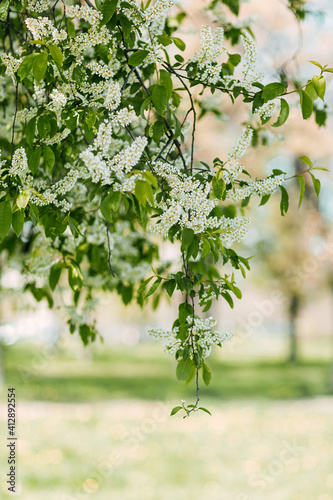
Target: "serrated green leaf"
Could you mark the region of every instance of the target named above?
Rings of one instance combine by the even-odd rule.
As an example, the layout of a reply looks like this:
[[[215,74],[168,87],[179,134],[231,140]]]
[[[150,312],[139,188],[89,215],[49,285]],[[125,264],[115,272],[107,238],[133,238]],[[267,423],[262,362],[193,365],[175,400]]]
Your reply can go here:
[[[103,199],[100,206],[100,209],[103,216],[108,222],[112,222],[113,220],[113,213],[118,211],[120,206],[121,198],[122,194],[118,191],[114,191],[106,195]]]
[[[36,133],[36,117],[34,117],[30,119],[25,129],[25,136],[27,144],[32,148],[33,148],[33,145]]]
[[[72,76],[73,78],[77,83],[80,87],[82,85],[85,79],[86,73],[86,71],[83,65],[77,65],[79,66],[75,66]]]
[[[154,107],[156,111],[159,115],[163,116],[166,109],[168,100],[167,95],[167,90],[164,86],[158,85],[156,85],[152,93],[152,99]]]
[[[185,228],[184,227],[182,234],[182,250],[187,250],[193,241],[195,236],[194,231],[193,229]]]
[[[40,164],[41,155],[42,151],[41,148],[37,148],[35,149],[34,149],[29,157],[28,162],[28,166],[30,170],[33,175],[37,172],[38,169]]]
[[[118,0],[104,0],[103,5],[102,3],[101,11],[103,15],[103,19],[102,24],[106,24],[109,22],[116,10],[117,4],[118,4]]]
[[[303,176],[301,175],[299,175],[297,176],[300,184],[300,194],[298,208],[300,207],[304,196],[305,190],[305,180]]]
[[[21,81],[25,79],[31,72],[34,64],[34,62],[38,54],[34,53],[27,56],[26,56],[20,64],[17,71],[17,75],[20,77]]]
[[[0,5],[0,19],[5,20],[7,17],[9,9],[10,4],[10,0],[3,0]]]
[[[302,156],[301,155],[300,160],[303,162],[307,164],[311,167],[313,166],[313,164],[311,160],[306,156]]]
[[[182,381],[186,381],[188,378],[190,374],[192,366],[192,360],[189,358],[185,359],[187,360],[182,359],[178,362],[176,370],[176,376],[178,380]]]
[[[309,60],[310,63],[320,68],[321,69],[322,69],[322,65],[319,63],[315,61]]]
[[[274,99],[285,92],[285,85],[279,82],[274,82],[264,86],[264,87],[262,91],[262,97],[265,101],[266,102]]]
[[[299,91],[301,108],[303,119],[308,119],[312,115],[313,107],[313,103],[312,99],[308,96],[308,94],[302,90]]]
[[[59,47],[56,45],[50,44],[52,45],[48,45],[48,48],[53,59],[56,63],[57,65],[61,67],[63,64],[63,54]]]
[[[147,182],[146,181],[138,180],[136,183],[134,192],[136,197],[142,206],[146,207],[148,200],[152,206],[154,204],[154,200],[153,191],[151,185]]]
[[[50,133],[51,129],[50,121],[46,115],[41,115],[38,119],[37,124],[37,128],[39,136],[43,139],[44,138]]]
[[[281,191],[281,198],[280,207],[281,215],[283,216],[287,213],[289,206],[289,195],[287,191],[283,186],[279,186]]]
[[[171,37],[174,43],[179,50],[184,51],[186,47],[186,46],[185,42],[181,39],[177,37]]]
[[[207,413],[211,416],[212,415],[210,411],[207,409],[203,407],[199,407],[198,410],[201,410]]]
[[[204,236],[202,239],[202,257],[204,257],[210,253],[211,249],[211,247],[209,242]]]
[[[263,195],[260,202],[259,206],[263,206],[264,205],[269,201],[271,195],[269,194],[265,194],[267,195]]]
[[[159,73],[160,73],[160,85],[164,86],[166,88],[167,92],[167,99],[169,100],[172,94],[173,90],[173,85],[171,76],[169,72],[165,70],[161,69]]]
[[[48,61],[48,55],[46,52],[42,52],[36,56],[33,65],[33,75],[36,81],[39,82],[44,78],[46,73]]]
[[[160,278],[159,276],[149,289],[146,295],[145,294],[145,298],[147,298],[153,294],[158,288],[162,280],[161,276]]]
[[[16,200],[16,204],[19,209],[24,209],[27,205],[29,201],[30,197],[30,191],[28,190],[23,190],[18,196]]]
[[[18,210],[12,214],[12,226],[17,236],[19,236],[22,231],[24,224],[25,217],[24,210]]]
[[[202,377],[204,382],[206,386],[208,386],[211,380],[212,376],[211,372],[208,366],[203,362],[202,365]]]
[[[176,287],[176,283],[175,279],[170,279],[165,283],[164,287],[166,290],[170,298],[173,294]]]
[[[314,101],[318,98],[318,94],[317,93],[314,85],[313,82],[310,82],[305,88],[304,90],[309,96],[312,100],[313,101]]]
[[[49,285],[52,291],[54,291],[60,279],[61,274],[63,267],[64,269],[64,264],[60,262],[52,266],[50,270],[49,279]]]
[[[12,220],[12,214],[11,205],[9,201],[4,201],[0,202],[0,239],[3,240],[8,232],[11,226]]]
[[[135,52],[129,57],[128,63],[129,65],[135,67],[140,65],[145,59],[148,56],[149,52],[148,50],[139,50]]]
[[[279,116],[277,120],[274,124],[272,124],[273,127],[277,127],[281,126],[285,123],[289,116],[289,106],[288,102],[284,99],[282,97],[281,101],[280,106],[280,112]]]
[[[54,165],[55,161],[55,156],[53,151],[50,146],[45,146],[47,147],[44,147],[43,155],[44,163],[47,168],[52,169]]]
[[[315,178],[315,177],[310,171],[310,173],[312,180],[315,191],[317,196],[319,196],[321,188],[321,184],[319,179]]]
[[[325,92],[326,88],[326,81],[324,76],[319,76],[315,75],[312,79],[312,82],[315,88],[315,90],[319,97],[321,99],[324,101]]]
[[[171,411],[170,416],[172,416],[176,414],[178,412],[184,407],[181,406],[178,406],[174,407]]]

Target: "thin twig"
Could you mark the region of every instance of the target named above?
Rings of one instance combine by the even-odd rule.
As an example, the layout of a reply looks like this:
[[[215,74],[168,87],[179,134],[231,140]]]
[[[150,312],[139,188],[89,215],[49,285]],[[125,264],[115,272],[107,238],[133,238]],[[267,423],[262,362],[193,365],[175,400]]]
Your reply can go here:
[[[109,268],[111,272],[113,277],[115,277],[115,275],[114,271],[112,267],[111,260],[111,246],[110,242],[109,227],[109,222],[106,223],[107,232],[108,250],[108,262]]]

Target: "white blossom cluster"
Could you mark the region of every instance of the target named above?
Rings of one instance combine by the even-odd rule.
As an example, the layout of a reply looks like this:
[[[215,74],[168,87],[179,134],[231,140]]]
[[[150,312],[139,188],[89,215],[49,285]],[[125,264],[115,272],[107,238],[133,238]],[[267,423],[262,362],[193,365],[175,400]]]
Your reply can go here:
[[[55,89],[51,92],[50,96],[50,100],[51,99],[55,109],[60,109],[66,106],[67,101],[67,97],[61,92],[60,92],[56,89]]]
[[[234,336],[225,332],[220,333],[216,331],[212,332],[212,328],[216,326],[217,322],[211,317],[203,319],[196,317],[193,319],[190,315],[187,319],[187,321],[190,326],[189,336],[192,335],[197,338],[194,343],[195,352],[199,345],[203,350],[202,355],[204,358],[210,355],[213,344],[221,347],[223,343],[231,339]],[[169,331],[159,328],[153,328],[147,331],[149,335],[157,339],[165,340],[163,347],[164,352],[168,355],[173,355],[183,346],[183,342],[177,338],[180,329],[176,327]]]
[[[252,84],[255,82],[260,82],[263,78],[263,74],[256,73],[256,65],[258,57],[256,46],[254,40],[250,34],[247,33],[241,37],[242,42],[244,46],[245,52],[243,60],[243,72],[242,70],[243,77],[241,82],[243,87],[250,92],[252,89]]]
[[[202,356],[205,358],[209,356],[213,345],[217,345],[222,347],[222,343],[230,340],[233,336],[232,334],[224,332],[212,331],[211,332],[212,328],[216,326],[217,322],[213,317],[210,317],[203,319],[196,317],[194,319],[190,316],[187,316],[187,321],[191,326],[192,334],[200,338],[196,341],[197,345],[201,346],[203,350]]]
[[[209,83],[214,84],[220,79],[220,67],[217,63],[217,61],[227,50],[223,47],[224,37],[224,32],[223,28],[218,27],[213,34],[211,26],[206,25],[202,27],[200,36],[201,40],[201,50],[195,53],[193,57],[189,61],[189,63],[194,62],[198,63],[198,68],[201,78],[202,78]]]
[[[14,152],[12,159],[12,164],[9,170],[9,175],[14,176],[19,176],[20,178],[24,178],[28,172],[28,162],[25,150],[22,146]]]
[[[100,44],[107,44],[110,40],[111,36],[106,26],[100,26],[100,22],[103,17],[102,13],[95,9],[85,6],[80,6],[76,5],[74,6],[66,6],[66,13],[69,18],[76,18],[82,19],[89,23],[91,27],[87,33],[80,33],[74,38],[69,41],[69,47],[72,54],[77,57],[81,55],[85,50]]]
[[[167,12],[174,4],[173,0],[157,0],[154,4],[150,6],[143,12],[143,16],[146,23],[149,24],[164,18],[164,20],[167,13]]]
[[[5,74],[14,78],[14,74],[23,60],[22,58],[16,59],[18,58],[13,57],[10,53],[6,53],[4,52],[1,56],[2,63],[6,66],[6,70]]]
[[[259,115],[261,119],[267,119],[273,116],[273,115],[277,108],[277,102],[275,101],[268,101],[268,102],[264,104],[254,112]]]
[[[40,17],[36,19],[32,18],[26,18],[25,22],[28,28],[32,35],[34,40],[43,40],[43,38],[47,38],[47,39],[51,37],[53,42],[56,44],[66,39],[67,38],[67,34],[65,30],[58,31],[48,17]]]
[[[166,179],[171,188],[167,203],[163,200],[159,205],[163,212],[158,223],[152,226],[151,230],[166,237],[170,228],[178,222],[182,227],[193,229],[195,233],[201,233],[211,226],[211,220],[209,220],[209,215],[213,208],[218,204],[218,200],[214,199],[208,199],[211,188],[209,183],[202,184],[197,180],[192,180],[189,176],[182,180],[173,167],[158,160],[154,165],[154,169],[157,174]]]
[[[49,9],[49,4],[48,0],[28,0],[27,7],[28,10],[37,13],[41,13]]]
[[[239,241],[246,235],[250,219],[243,217],[228,218],[224,216],[219,218],[210,216],[211,211],[219,204],[219,200],[215,198],[209,198],[211,191],[211,187],[209,183],[203,184],[197,180],[193,180],[188,177],[181,179],[173,167],[160,161],[154,162],[154,170],[158,175],[167,180],[171,188],[167,202],[162,200],[157,206],[163,210],[158,222],[150,228],[152,232],[167,237],[169,229],[174,225],[178,223],[183,229],[185,227],[193,230],[197,234],[204,233],[208,229],[213,229],[220,230],[221,235],[220,237],[223,244],[229,246],[234,242]]]
[[[65,140],[71,132],[71,130],[67,128],[66,128],[62,131],[57,133],[51,138],[44,139],[42,142],[46,143],[45,144],[50,146],[54,144],[58,144]]]

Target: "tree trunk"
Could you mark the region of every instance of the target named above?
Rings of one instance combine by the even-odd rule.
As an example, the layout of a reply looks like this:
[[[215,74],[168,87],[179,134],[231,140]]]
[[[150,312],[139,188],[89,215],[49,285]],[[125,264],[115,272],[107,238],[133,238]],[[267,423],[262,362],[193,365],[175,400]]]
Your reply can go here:
[[[298,342],[296,328],[296,321],[298,316],[299,308],[300,303],[298,295],[294,294],[291,299],[289,310],[289,362],[296,362],[298,355]]]

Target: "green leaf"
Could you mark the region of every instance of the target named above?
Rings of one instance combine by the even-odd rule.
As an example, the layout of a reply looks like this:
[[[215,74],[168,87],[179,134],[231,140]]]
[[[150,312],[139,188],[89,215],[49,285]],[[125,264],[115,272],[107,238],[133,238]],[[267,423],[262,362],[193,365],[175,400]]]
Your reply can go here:
[[[17,72],[17,74],[20,78],[22,80],[27,77],[32,70],[34,63],[35,59],[39,55],[35,53],[29,55],[25,57],[19,66]]]
[[[304,90],[309,96],[312,100],[313,101],[314,101],[318,98],[318,94],[317,93],[314,85],[313,82],[310,82],[305,88]]]
[[[171,37],[174,43],[179,50],[184,51],[186,47],[186,46],[185,42],[181,39],[177,37]]]
[[[63,54],[61,50],[60,50],[58,46],[52,44],[48,46],[48,48],[53,59],[56,63],[57,65],[61,67],[63,64]]]
[[[333,68],[326,68],[322,71],[325,72],[333,73]]]
[[[313,109],[313,102],[311,98],[309,97],[307,93],[302,90],[299,91],[301,108],[303,119],[307,119],[311,116]]]
[[[207,238],[203,237],[202,240],[202,257],[204,257],[210,253],[211,249],[210,243],[209,242]]]
[[[16,200],[16,204],[19,209],[24,209],[27,205],[29,201],[30,197],[30,191],[28,190],[23,190],[18,196]]]
[[[193,241],[194,239],[194,229],[184,228],[182,234],[182,250],[187,250]]]
[[[128,63],[129,65],[135,67],[140,65],[145,59],[149,53],[149,51],[147,50],[139,50],[135,52],[129,57]]]
[[[118,4],[118,0],[104,0],[103,4],[102,5],[101,11],[103,15],[103,19],[102,24],[106,24],[109,22],[113,15],[116,10],[117,4]]]
[[[262,97],[266,102],[270,100],[274,99],[285,92],[285,85],[279,82],[274,82],[264,86],[264,87],[262,91]]]
[[[119,210],[121,199],[121,193],[118,191],[114,191],[105,196],[102,201],[100,207],[101,212],[103,216],[108,222],[112,222],[113,220],[113,212],[117,212]]]
[[[157,113],[162,116],[163,116],[164,113],[166,109],[168,100],[168,95],[167,90],[164,86],[158,85],[156,85],[152,93],[152,98],[153,104]]]
[[[176,376],[178,380],[182,381],[186,381],[188,378],[190,374],[192,366],[192,360],[189,358],[185,359],[187,360],[182,359],[178,362],[176,370]]]
[[[324,101],[325,92],[326,88],[326,81],[324,76],[319,76],[315,75],[312,79],[312,82],[315,88],[315,90],[318,95],[318,97]]]
[[[222,0],[222,3],[228,7],[235,16],[238,16],[239,12],[239,0]]]
[[[156,121],[153,125],[153,139],[156,144],[159,144],[162,137],[164,133],[164,122],[160,121]]]
[[[34,117],[30,119],[25,129],[25,135],[27,144],[32,148],[33,148],[33,145],[36,133],[36,117]]]
[[[315,177],[310,171],[310,173],[312,180],[315,191],[317,196],[319,196],[321,188],[321,184],[319,179],[315,178]]]
[[[170,298],[173,294],[176,286],[176,282],[175,279],[170,279],[165,283],[164,287],[167,292]]]
[[[135,188],[135,195],[141,205],[146,206],[148,200],[153,206],[154,202],[153,192],[151,186],[148,182],[147,182],[140,180],[139,179],[136,183]]]
[[[0,239],[3,240],[8,232],[11,226],[12,220],[12,214],[11,205],[9,201],[4,201],[0,202]]]
[[[54,291],[60,279],[61,273],[64,266],[64,264],[60,262],[57,263],[51,267],[49,277],[49,284],[52,291]]]
[[[207,409],[203,407],[199,407],[198,410],[201,410],[205,412],[211,416],[211,412]]]
[[[69,227],[74,238],[76,238],[80,235],[83,236],[82,233],[79,228],[77,220],[71,217],[69,217],[68,224],[69,222]]]
[[[39,82],[43,79],[46,73],[48,60],[48,55],[46,52],[42,52],[36,56],[33,65],[33,75],[36,81]]]
[[[165,70],[161,69],[159,73],[160,73],[160,85],[164,86],[166,88],[167,92],[167,99],[169,100],[172,94],[173,88],[173,84],[171,76],[169,72]]]
[[[17,236],[19,236],[22,231],[24,223],[25,217],[24,210],[18,210],[12,214],[12,226]]]
[[[300,193],[298,209],[300,207],[304,196],[305,190],[305,180],[303,176],[301,175],[299,175],[297,176],[300,184]]]
[[[33,150],[28,160],[28,166],[32,174],[34,175],[37,171],[39,167],[40,163],[41,155],[42,151],[41,148],[37,148]]]
[[[37,124],[37,128],[40,138],[44,138],[50,133],[51,129],[50,121],[49,120],[47,116],[43,115],[41,115],[38,119]]]
[[[210,370],[208,366],[203,362],[202,365],[202,377],[204,382],[206,386],[208,386],[211,380],[212,375]]]
[[[54,165],[55,161],[55,156],[53,150],[48,146],[47,145],[44,149],[43,155],[44,163],[47,168],[52,169]]]
[[[147,298],[153,294],[158,288],[162,280],[161,276],[160,278],[159,276],[153,284],[152,284],[147,293],[145,297],[146,298]]]
[[[178,412],[184,407],[181,406],[178,406],[174,407],[171,411],[170,416],[172,416],[176,414]]]
[[[281,191],[281,198],[280,207],[281,215],[283,216],[287,213],[289,206],[289,196],[287,191],[283,186],[279,186]]]
[[[309,165],[311,169],[312,166],[313,168],[313,162],[306,156],[302,156],[301,155],[300,160],[303,162]]]
[[[10,0],[3,0],[0,5],[0,19],[1,19],[5,20],[7,17],[10,4]]]
[[[238,54],[229,54],[229,61],[232,65],[233,66],[237,66],[241,61],[241,56]]]
[[[289,106],[288,102],[284,99],[282,97],[281,101],[280,105],[281,105],[280,109],[280,113],[278,118],[276,122],[271,126],[276,127],[282,126],[285,123],[289,116]]]
[[[314,65],[320,68],[321,69],[322,69],[322,65],[319,63],[315,61],[310,60],[309,62]]]
[[[74,68],[72,76],[73,78],[77,83],[80,87],[82,85],[85,79],[86,73],[86,71],[83,65],[79,65]]]

